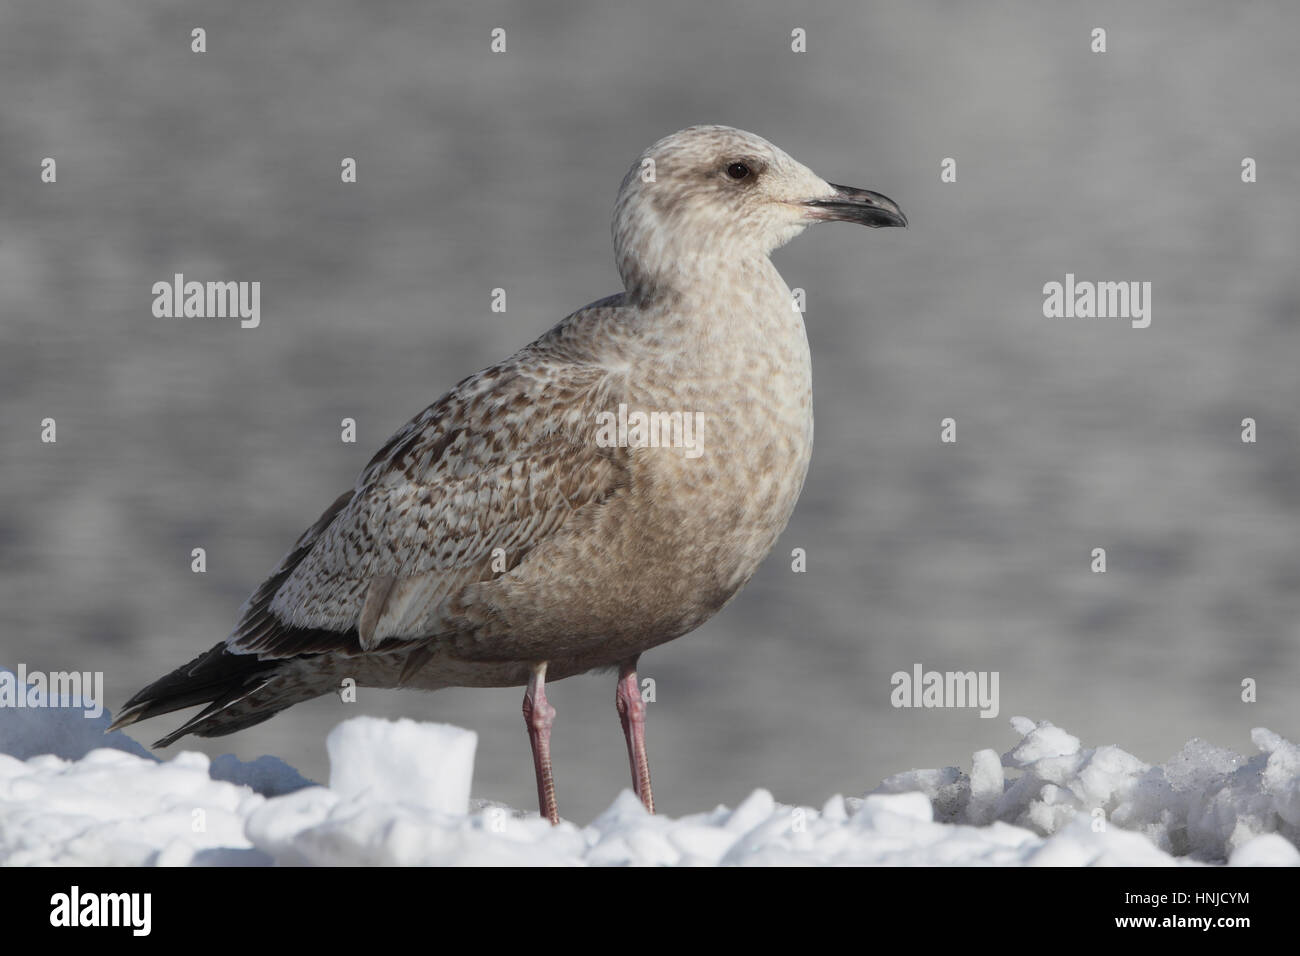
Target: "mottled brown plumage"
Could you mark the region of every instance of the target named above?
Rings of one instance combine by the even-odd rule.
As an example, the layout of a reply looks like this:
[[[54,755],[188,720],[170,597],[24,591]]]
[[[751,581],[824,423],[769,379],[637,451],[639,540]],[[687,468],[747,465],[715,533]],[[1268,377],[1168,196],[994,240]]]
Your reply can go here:
[[[364,687],[530,686],[525,703],[540,774],[549,780],[549,720],[543,682],[602,667],[620,667],[619,700],[638,792],[651,805],[639,709],[631,697],[638,654],[696,628],[737,595],[786,525],[808,469],[813,430],[810,359],[803,321],[768,253],[817,219],[847,219],[870,225],[904,225],[898,207],[877,194],[830,185],[763,139],[728,127],[694,127],[667,137],[647,150],[624,179],[614,215],[615,252],[626,291],[581,309],[511,357],[464,380],[398,431],[248,600],[229,639],[131,698],[115,726],[205,701],[211,706],[159,743],[168,744],[183,734],[218,735],[253,724],[299,701],[332,691],[348,676]],[[683,447],[607,447],[598,440],[598,417],[622,406],[632,411],[703,414],[700,454]]]

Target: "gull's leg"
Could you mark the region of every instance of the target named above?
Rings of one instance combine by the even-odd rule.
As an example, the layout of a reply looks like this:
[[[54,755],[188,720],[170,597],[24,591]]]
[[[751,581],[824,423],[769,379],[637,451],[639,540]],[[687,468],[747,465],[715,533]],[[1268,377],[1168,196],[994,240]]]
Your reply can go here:
[[[641,695],[636,670],[638,658],[634,657],[620,665],[616,694],[616,704],[627,743],[633,783],[635,792],[650,813],[654,814],[654,804],[645,741],[645,727],[646,705]]]
[[[550,733],[556,712],[546,699],[544,691],[545,683],[546,661],[533,666],[523,702],[522,710],[528,731],[534,759],[540,811],[553,825],[558,825],[559,819],[550,754]]]

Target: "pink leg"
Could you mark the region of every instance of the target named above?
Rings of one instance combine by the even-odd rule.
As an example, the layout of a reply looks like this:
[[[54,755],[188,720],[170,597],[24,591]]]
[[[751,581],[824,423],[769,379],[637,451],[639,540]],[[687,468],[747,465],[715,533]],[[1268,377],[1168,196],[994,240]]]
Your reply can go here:
[[[553,825],[559,824],[559,818],[551,762],[549,742],[551,729],[556,712],[546,699],[544,691],[545,683],[546,661],[534,666],[527,686],[522,709],[529,735],[534,759],[540,811]]]
[[[645,740],[645,727],[646,705],[642,698],[636,673],[637,657],[621,664],[616,693],[616,704],[627,743],[633,783],[635,792],[650,813],[654,814],[654,805]]]

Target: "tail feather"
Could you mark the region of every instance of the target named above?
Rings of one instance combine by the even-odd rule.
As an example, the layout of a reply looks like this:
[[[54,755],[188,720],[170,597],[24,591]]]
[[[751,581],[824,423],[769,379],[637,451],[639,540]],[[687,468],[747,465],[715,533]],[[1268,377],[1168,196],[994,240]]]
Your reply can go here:
[[[109,729],[116,730],[146,719],[205,703],[209,706],[155,743],[154,747],[166,747],[188,733],[208,737],[230,734],[268,719],[292,704],[318,696],[322,691],[319,684],[311,684],[295,678],[300,665],[316,655],[284,660],[262,660],[252,654],[231,654],[223,641],[183,666],[149,685],[129,699]]]
[[[214,702],[198,714],[154,743],[155,748],[167,747],[189,733],[204,737],[223,736],[267,720],[289,705],[285,703],[284,707],[249,709],[237,714],[231,714],[232,708],[252,695],[266,688],[270,682],[268,678],[246,689],[241,688],[227,694]]]

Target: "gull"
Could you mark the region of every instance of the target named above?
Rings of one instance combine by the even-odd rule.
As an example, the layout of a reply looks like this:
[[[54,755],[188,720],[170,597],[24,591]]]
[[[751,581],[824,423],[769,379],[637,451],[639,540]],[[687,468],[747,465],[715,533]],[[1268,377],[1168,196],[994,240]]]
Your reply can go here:
[[[696,629],[737,596],[785,528],[805,480],[813,442],[811,364],[803,316],[768,255],[815,222],[836,220],[876,227],[907,226],[899,206],[878,192],[828,183],[765,139],[729,126],[692,126],[657,141],[636,160],[622,182],[615,206],[613,240],[623,291],[580,309],[507,359],[466,378],[398,430],[245,602],[230,637],[132,696],[111,729],[202,703],[208,706],[154,745],[163,748],[187,733],[207,737],[239,732],[297,703],[338,690],[345,680],[377,688],[524,687],[523,711],[534,759],[540,812],[556,825],[560,820],[549,750],[555,710],[546,697],[546,683],[598,669],[617,670],[616,705],[627,745],[634,791],[649,812],[655,812],[645,742],[646,709],[636,672],[641,653]]]

